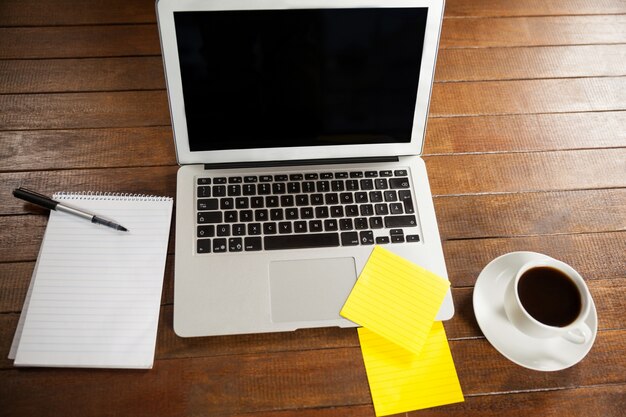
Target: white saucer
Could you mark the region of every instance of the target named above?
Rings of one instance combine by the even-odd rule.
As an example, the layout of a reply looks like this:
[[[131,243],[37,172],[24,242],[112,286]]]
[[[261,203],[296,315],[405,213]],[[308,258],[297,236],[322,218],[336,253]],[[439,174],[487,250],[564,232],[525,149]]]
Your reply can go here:
[[[572,343],[561,337],[542,339],[531,337],[520,331],[511,324],[506,315],[503,304],[505,287],[514,278],[517,270],[525,263],[531,260],[550,258],[545,255],[533,252],[512,252],[496,258],[485,267],[478,277],[475,286],[473,296],[473,305],[477,321],[482,331],[491,344],[505,357],[517,364],[530,369],[544,371],[556,371],[570,367],[582,360],[590,350],[595,340],[597,333],[597,312],[592,299],[590,313],[586,322],[592,332],[592,336],[589,341],[583,344]]]

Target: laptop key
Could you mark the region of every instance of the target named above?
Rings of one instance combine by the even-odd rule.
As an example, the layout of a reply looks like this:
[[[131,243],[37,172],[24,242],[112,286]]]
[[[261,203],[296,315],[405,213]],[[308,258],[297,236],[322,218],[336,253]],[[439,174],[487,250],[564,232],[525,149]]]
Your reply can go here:
[[[222,237],[225,236],[230,236],[231,232],[231,228],[230,225],[226,224],[221,224],[216,227],[217,235]]]
[[[263,233],[267,235],[274,234],[278,233],[277,232],[277,224],[274,222],[265,222],[267,223],[263,223]]]
[[[232,234],[235,236],[242,236],[246,234],[246,228],[245,224],[241,223],[236,224],[232,225]]]
[[[197,209],[198,211],[207,210],[217,210],[218,208],[218,199],[198,199],[197,202]]]
[[[419,242],[420,240],[420,239],[419,235],[407,235],[406,237],[406,241],[409,242]]]
[[[366,245],[370,245],[374,244],[374,240],[373,233],[372,231],[361,231],[359,234],[360,242],[361,244]]]
[[[380,237],[376,237],[375,240],[376,244],[386,244],[390,243],[390,238],[386,236],[378,236]]]
[[[224,238],[216,238],[218,239],[213,239],[213,241],[212,248],[214,253],[221,253],[226,252],[227,246],[227,240]]]
[[[259,223],[249,223],[248,226],[248,234],[251,235],[260,235],[261,233],[261,224]]]
[[[397,216],[386,216],[384,219],[385,227],[389,228],[398,227],[415,227],[417,224],[415,215],[399,215]]]
[[[339,235],[336,233],[312,233],[314,234],[291,235],[264,236],[264,244],[265,250],[298,249],[310,248],[333,247],[339,246]]]
[[[280,235],[281,234],[288,234],[292,233],[292,226],[291,222],[286,221],[284,222],[280,222],[278,225]]]
[[[415,212],[414,205],[412,199],[410,190],[400,190],[398,193],[399,200],[403,202],[404,206],[405,213],[410,214],[416,213]]]
[[[228,196],[240,196],[242,192],[242,190],[241,185],[237,184],[231,184],[230,186],[229,184],[227,190]]]
[[[211,187],[209,186],[198,186],[197,189],[197,194],[198,198],[206,197],[210,197],[211,195]]]
[[[241,252],[243,249],[243,242],[242,238],[238,237],[239,238],[229,238],[229,252]]]
[[[197,229],[197,237],[201,238],[212,237],[214,236],[215,232],[215,226],[213,225],[210,225],[206,226],[198,226]]]
[[[222,221],[222,213],[218,211],[215,211],[211,212],[199,212],[197,218],[197,223],[201,224],[210,223],[221,223]]]
[[[390,188],[395,189],[405,188],[409,188],[409,182],[408,178],[392,178],[389,180],[389,184]]]
[[[294,223],[294,232],[297,233],[306,233],[308,230],[306,221],[297,221],[295,222]]]
[[[262,241],[261,237],[246,237],[244,240],[244,247],[245,251],[260,251],[262,248]]]
[[[342,232],[341,235],[341,242],[342,246],[355,246],[359,244],[359,237],[357,232]]]
[[[211,239],[198,239],[197,244],[197,253],[210,253],[211,251]]]

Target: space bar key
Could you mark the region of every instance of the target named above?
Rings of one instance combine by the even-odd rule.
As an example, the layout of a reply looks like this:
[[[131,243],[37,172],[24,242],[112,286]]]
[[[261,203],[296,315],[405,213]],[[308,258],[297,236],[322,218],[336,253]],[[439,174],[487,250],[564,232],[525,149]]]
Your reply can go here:
[[[268,236],[264,237],[264,246],[265,250],[298,249],[307,248],[335,247],[339,246],[339,235],[336,233],[321,233],[319,234],[285,235],[273,236]]]

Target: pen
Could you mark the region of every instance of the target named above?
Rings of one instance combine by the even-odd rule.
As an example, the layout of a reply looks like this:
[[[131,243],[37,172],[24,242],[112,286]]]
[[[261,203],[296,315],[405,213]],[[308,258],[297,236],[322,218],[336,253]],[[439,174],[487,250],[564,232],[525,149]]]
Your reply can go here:
[[[93,223],[104,225],[120,231],[129,231],[126,228],[112,221],[97,216],[96,214],[90,213],[81,209],[65,205],[46,196],[21,187],[13,190],[13,195],[16,197],[39,206],[52,210],[65,212],[83,218],[92,222]]]

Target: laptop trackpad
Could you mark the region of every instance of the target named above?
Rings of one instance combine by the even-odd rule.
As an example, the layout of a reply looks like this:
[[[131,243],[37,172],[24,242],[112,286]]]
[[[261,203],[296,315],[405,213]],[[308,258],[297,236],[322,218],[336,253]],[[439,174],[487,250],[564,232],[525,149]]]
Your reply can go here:
[[[273,322],[286,322],[340,319],[339,313],[356,281],[356,271],[354,257],[343,258],[315,259],[271,262],[269,270],[270,274],[271,312]]]

